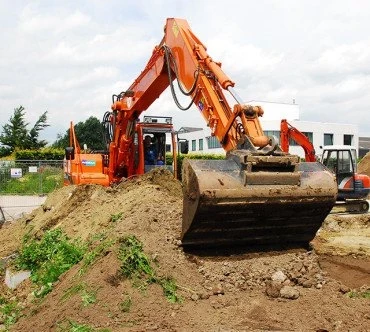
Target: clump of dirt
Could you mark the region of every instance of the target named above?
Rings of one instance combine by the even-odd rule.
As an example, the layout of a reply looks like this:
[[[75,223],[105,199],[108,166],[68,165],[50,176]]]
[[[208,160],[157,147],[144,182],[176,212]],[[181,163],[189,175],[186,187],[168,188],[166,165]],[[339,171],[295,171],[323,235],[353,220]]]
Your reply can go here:
[[[368,152],[360,161],[358,164],[358,173],[360,174],[364,174],[370,176],[370,152]]]
[[[59,331],[73,322],[99,329],[105,328],[111,331],[262,331],[266,330],[335,331],[363,331],[370,330],[369,300],[364,298],[349,298],[350,291],[365,290],[370,285],[369,252],[351,249],[351,256],[340,256],[351,261],[335,261],[331,258],[347,253],[324,246],[328,243],[329,234],[339,234],[352,228],[362,235],[364,228],[368,227],[368,215],[349,220],[343,216],[331,217],[326,221],[316,240],[312,251],[298,250],[283,252],[232,254],[225,256],[202,256],[183,252],[180,239],[182,215],[182,186],[170,173],[161,169],[127,180],[112,188],[90,185],[65,187],[50,194],[44,205],[25,217],[13,223],[4,225],[0,232],[0,256],[6,264],[20,247],[23,235],[28,234],[41,238],[46,230],[60,227],[71,237],[89,241],[101,238],[114,240],[108,251],[83,273],[81,263],[75,266],[61,276],[51,292],[41,302],[32,295],[33,286],[29,280],[24,282],[16,290],[9,290],[1,282],[0,291],[3,297],[19,299],[23,315],[15,325],[11,326],[10,331]],[[119,239],[132,234],[141,241],[145,252],[151,260],[158,276],[175,280],[182,302],[172,303],[167,300],[160,285],[154,283],[142,288],[119,274],[121,264],[118,253]],[[83,292],[72,292],[78,285],[95,293],[96,299],[86,304]],[[335,264],[339,264],[347,279],[336,276]]]

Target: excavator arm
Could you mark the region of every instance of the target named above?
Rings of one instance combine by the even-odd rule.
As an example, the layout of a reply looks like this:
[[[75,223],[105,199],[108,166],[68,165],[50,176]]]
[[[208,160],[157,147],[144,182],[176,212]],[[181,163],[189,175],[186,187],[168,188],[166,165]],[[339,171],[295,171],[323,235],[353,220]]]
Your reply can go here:
[[[280,127],[280,143],[281,147],[284,152],[289,152],[290,139],[294,140],[298,144],[303,148],[305,155],[305,160],[308,162],[313,162],[317,161],[316,159],[315,150],[313,145],[305,135],[290,124],[288,123],[286,119],[282,119]]]
[[[311,165],[309,170],[301,169],[299,157],[282,152],[275,137],[268,137],[264,135],[259,119],[264,114],[261,107],[244,104],[233,90],[235,83],[222,71],[220,63],[214,61],[209,55],[205,46],[194,34],[184,19],[168,18],[164,30],[164,36],[160,43],[155,47],[145,68],[128,89],[113,97],[112,112],[105,116],[106,124],[110,124],[111,140],[109,147],[109,182],[117,182],[122,178],[134,174],[134,129],[138,118],[169,86],[176,105],[183,110],[189,110],[194,103],[213,133],[227,153],[227,160],[184,160],[182,169],[183,199],[182,244],[187,247],[212,247],[241,245],[253,248],[257,246],[281,246],[285,247],[306,245],[313,237],[334,204],[337,191],[334,177],[319,164]],[[191,98],[188,105],[182,106],[177,97],[174,86],[175,79],[181,92]],[[231,107],[228,103],[225,93],[237,103]]]
[[[187,110],[194,104],[198,108],[206,123],[211,129],[211,133],[219,140],[226,152],[236,148],[239,141],[249,140],[249,146],[266,147],[272,140],[264,135],[258,117],[264,113],[261,107],[241,104],[232,88],[235,84],[221,69],[221,64],[214,61],[208,54],[204,45],[194,34],[185,20],[171,18],[166,21],[165,34],[160,44],[155,47],[151,57],[143,71],[128,89],[117,96],[117,100],[113,103],[112,107],[114,122],[114,134],[110,149],[110,172],[113,182],[116,177],[121,178],[121,168],[129,169],[125,172],[130,174],[132,135],[135,121],[162,93],[169,85],[174,100],[180,109]],[[191,98],[190,104],[184,107],[180,105],[173,85],[176,78],[180,91]],[[238,102],[232,109],[226,99],[225,92],[229,92]]]

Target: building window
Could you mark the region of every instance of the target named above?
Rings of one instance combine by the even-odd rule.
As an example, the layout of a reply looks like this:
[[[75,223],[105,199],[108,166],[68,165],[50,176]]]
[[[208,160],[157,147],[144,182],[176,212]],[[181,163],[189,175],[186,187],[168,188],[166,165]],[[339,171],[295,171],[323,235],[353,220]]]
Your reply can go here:
[[[218,140],[215,136],[211,136],[206,138],[207,140],[208,149],[221,148],[222,148],[222,147],[219,141]]]
[[[324,137],[324,145],[333,145],[333,134],[326,134],[325,132]]]
[[[353,135],[348,135],[344,134],[343,139],[343,144],[346,145],[352,145]]]
[[[196,140],[192,140],[192,151],[196,151]]]
[[[203,150],[203,139],[199,139],[199,150]]]

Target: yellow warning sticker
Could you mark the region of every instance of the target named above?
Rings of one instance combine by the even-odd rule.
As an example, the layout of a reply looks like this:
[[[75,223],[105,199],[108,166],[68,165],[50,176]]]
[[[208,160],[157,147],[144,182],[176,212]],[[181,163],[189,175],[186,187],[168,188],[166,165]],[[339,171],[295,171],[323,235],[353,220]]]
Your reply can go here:
[[[179,28],[177,24],[175,23],[177,22],[174,22],[172,28],[173,32],[176,38],[178,36],[179,32]]]

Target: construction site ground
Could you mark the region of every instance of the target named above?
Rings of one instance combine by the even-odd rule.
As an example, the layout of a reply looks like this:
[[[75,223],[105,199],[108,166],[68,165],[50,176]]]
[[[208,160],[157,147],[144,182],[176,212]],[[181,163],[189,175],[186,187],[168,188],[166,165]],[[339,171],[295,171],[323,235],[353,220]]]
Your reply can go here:
[[[44,204],[29,214],[11,223],[5,223],[0,231],[0,256],[2,265],[0,292],[4,298],[18,300],[22,315],[17,322],[9,327],[9,331],[73,331],[65,327],[72,322],[90,327],[92,331],[198,331],[370,331],[370,299],[360,294],[370,294],[370,215],[329,214],[312,243],[311,249],[297,249],[288,251],[236,253],[213,255],[186,253],[181,246],[182,192],[181,183],[173,178],[169,171],[157,170],[142,176],[128,180],[113,188],[90,185],[65,187],[50,194]],[[9,289],[4,282],[6,269],[21,246],[24,235],[29,234],[41,238],[45,231],[61,227],[70,237],[85,240],[102,238],[115,240],[106,252],[81,274],[81,262],[62,275],[53,286],[53,290],[41,300],[33,296],[34,285],[27,279],[14,289]],[[157,275],[173,278],[177,286],[177,294],[182,300],[173,304],[164,296],[162,288],[156,283],[150,284],[144,289],[137,286],[132,280],[123,278],[119,273],[121,263],[118,257],[118,239],[134,234],[143,244],[144,251],[154,264]],[[96,300],[88,305],[84,302],[80,293],[70,293],[74,286],[82,284],[96,292]],[[124,309],[121,304],[130,298],[130,307]],[[0,330],[5,328],[0,319]]]

